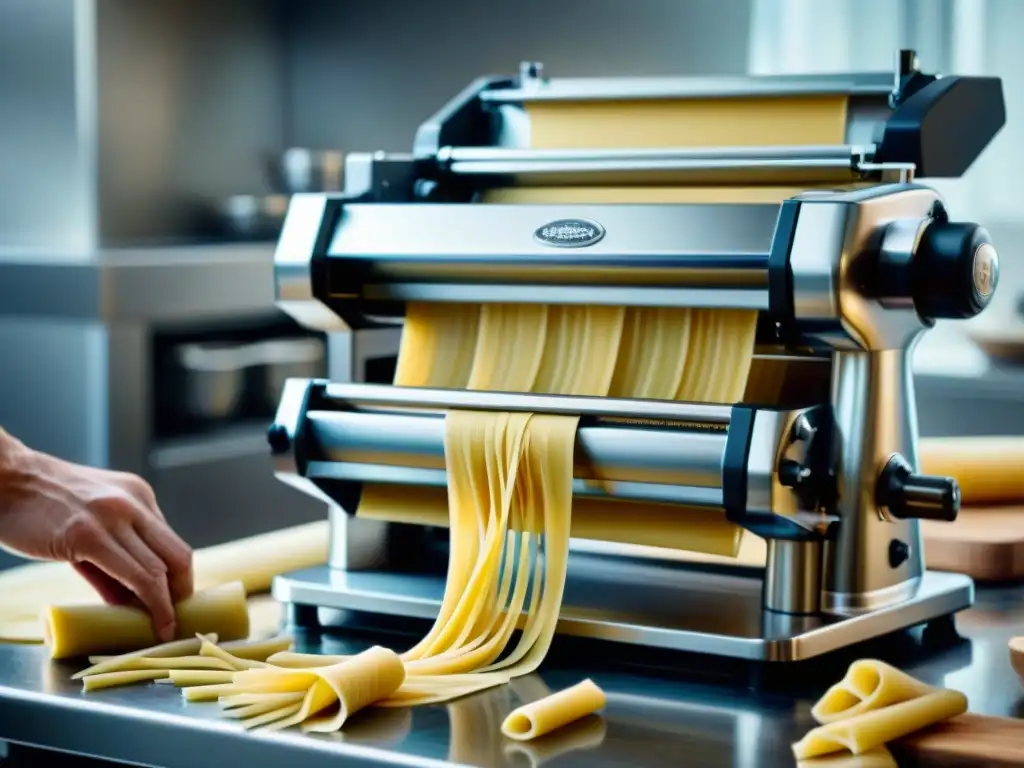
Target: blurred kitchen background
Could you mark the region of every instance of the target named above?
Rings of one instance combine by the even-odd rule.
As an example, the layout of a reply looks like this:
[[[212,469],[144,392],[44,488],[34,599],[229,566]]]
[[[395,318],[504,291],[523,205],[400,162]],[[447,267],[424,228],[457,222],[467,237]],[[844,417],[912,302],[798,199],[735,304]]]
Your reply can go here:
[[[344,336],[326,339],[300,331],[273,307],[272,262],[274,236],[290,191],[338,188],[342,153],[354,150],[409,150],[415,127],[478,74],[514,73],[522,59],[542,61],[549,75],[680,75],[890,70],[898,47],[915,48],[925,70],[1004,77],[1010,123],[964,180],[938,183],[958,216],[988,223],[1002,256],[1002,290],[991,310],[962,330],[936,329],[917,352],[922,433],[1024,432],[1024,375],[984,354],[972,336],[1003,357],[1024,357],[1016,305],[1024,291],[1021,257],[1024,211],[1019,184],[1024,175],[1024,1],[1012,0],[525,0],[511,2],[384,0],[0,0],[0,424],[29,444],[71,460],[138,472],[152,483],[168,518],[195,547],[321,517],[320,505],[274,481],[264,438],[283,378],[324,374],[360,376],[364,366],[377,364],[372,350],[349,350]]]

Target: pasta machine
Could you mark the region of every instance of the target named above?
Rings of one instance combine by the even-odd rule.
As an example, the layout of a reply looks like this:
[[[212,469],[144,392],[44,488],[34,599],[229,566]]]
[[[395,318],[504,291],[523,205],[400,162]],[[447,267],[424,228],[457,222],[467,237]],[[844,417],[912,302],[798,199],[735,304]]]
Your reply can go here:
[[[894,73],[711,79],[550,79],[538,64],[523,64],[517,77],[479,79],[417,129],[412,153],[350,155],[343,194],[293,196],[275,255],[277,303],[304,325],[327,332],[333,340],[330,380],[290,380],[268,436],[278,477],[328,502],[333,525],[329,565],[277,578],[273,592],[300,626],[343,619],[386,623],[434,617],[443,592],[444,566],[423,555],[444,540],[436,527],[362,519],[355,514],[365,483],[407,486],[426,496],[444,489],[443,414],[452,408],[578,414],[576,500],[620,499],[668,511],[682,526],[688,516],[713,512],[766,542],[763,563],[696,562],[666,550],[574,540],[559,631],[579,636],[758,661],[797,661],[922,623],[943,628],[975,599],[970,578],[925,569],[919,519],[955,520],[961,499],[956,479],[919,474],[912,354],[917,339],[938,320],[975,317],[991,301],[998,279],[997,253],[984,227],[952,220],[940,195],[917,179],[961,176],[1005,123],[1005,107],[999,78],[925,75],[905,50]],[[403,388],[352,365],[347,355],[377,344],[377,358],[392,357],[406,301],[578,304],[747,309],[759,312],[756,359],[797,372],[774,400],[730,405]],[[837,145],[607,149],[530,149],[531,108],[550,104],[806,98],[846,98],[845,141]],[[482,194],[496,188],[633,186],[801,185],[779,202],[478,204]],[[584,466],[597,467],[605,484],[587,483]]]

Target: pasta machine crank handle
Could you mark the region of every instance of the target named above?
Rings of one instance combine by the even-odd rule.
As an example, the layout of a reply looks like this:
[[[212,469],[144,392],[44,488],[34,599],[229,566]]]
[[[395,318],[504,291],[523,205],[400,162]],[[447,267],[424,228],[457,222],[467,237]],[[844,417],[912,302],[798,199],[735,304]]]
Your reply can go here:
[[[900,520],[911,519],[937,520],[951,522],[957,519],[961,503],[960,487],[954,478],[916,474],[909,463],[900,454],[892,456],[880,474],[876,488],[876,501],[883,515]]]

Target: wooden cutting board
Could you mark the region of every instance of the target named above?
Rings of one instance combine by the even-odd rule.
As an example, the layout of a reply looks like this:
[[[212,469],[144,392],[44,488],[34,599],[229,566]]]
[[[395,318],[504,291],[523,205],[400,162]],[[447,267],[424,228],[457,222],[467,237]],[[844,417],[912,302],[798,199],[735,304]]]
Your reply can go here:
[[[922,521],[927,566],[932,569],[964,573],[979,581],[1006,581],[1024,578],[1024,504],[996,507],[963,507],[954,523]]]
[[[888,746],[900,766],[932,766],[939,768],[1018,768],[1024,765],[1024,720],[984,716],[968,713],[907,737]]]

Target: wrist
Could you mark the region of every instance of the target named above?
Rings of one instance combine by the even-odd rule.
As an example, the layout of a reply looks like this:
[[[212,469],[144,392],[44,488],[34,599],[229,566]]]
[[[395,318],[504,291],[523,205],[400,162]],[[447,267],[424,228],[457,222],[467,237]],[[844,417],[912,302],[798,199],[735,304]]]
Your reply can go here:
[[[12,477],[22,471],[27,458],[31,452],[25,445],[0,427],[0,497],[9,483]]]

